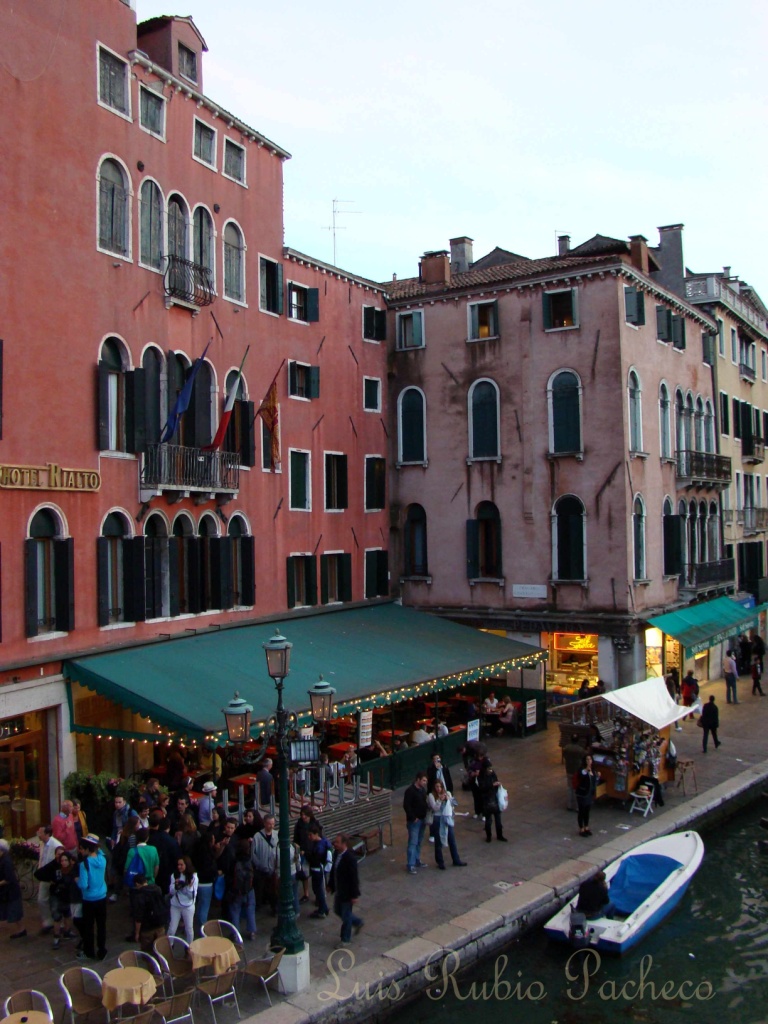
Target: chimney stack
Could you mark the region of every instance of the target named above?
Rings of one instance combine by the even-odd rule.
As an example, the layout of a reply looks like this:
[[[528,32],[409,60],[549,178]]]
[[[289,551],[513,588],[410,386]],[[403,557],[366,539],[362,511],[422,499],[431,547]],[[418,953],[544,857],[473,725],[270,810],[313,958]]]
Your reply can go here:
[[[557,240],[558,242],[558,256],[566,256],[570,250],[570,235],[560,235]]]
[[[648,275],[649,269],[649,263],[647,237],[640,235],[630,236],[630,257],[632,265],[643,273]]]
[[[658,254],[661,270],[655,275],[655,279],[670,290],[681,296],[685,296],[685,274],[682,237],[684,224],[673,224],[659,227],[659,245]]]
[[[461,236],[450,240],[450,254],[451,272],[455,274],[467,272],[471,267],[473,262],[473,239],[466,236]]]
[[[447,250],[425,252],[420,262],[419,271],[419,279],[426,284],[450,284],[451,266],[448,252]]]

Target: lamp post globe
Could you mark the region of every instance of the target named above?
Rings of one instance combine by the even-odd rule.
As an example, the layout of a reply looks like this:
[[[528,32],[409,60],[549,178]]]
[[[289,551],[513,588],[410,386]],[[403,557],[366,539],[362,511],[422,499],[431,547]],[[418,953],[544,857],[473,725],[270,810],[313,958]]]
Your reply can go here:
[[[283,691],[284,681],[290,670],[290,655],[292,644],[277,630],[271,641],[263,642],[267,663],[267,672],[275,682],[278,699],[276,714],[276,733],[278,776],[279,810],[278,844],[279,854],[279,891],[277,923],[272,933],[271,944],[273,949],[282,947],[289,956],[302,952],[305,947],[304,939],[297,925],[291,869],[293,854],[291,842],[289,817],[290,809],[288,770],[289,761],[286,748],[288,715],[283,702]]]
[[[333,707],[333,700],[336,690],[320,675],[318,681],[308,690],[313,720],[319,724],[324,724],[331,720]]]
[[[250,739],[251,717],[254,708],[240,697],[236,690],[233,698],[222,711],[225,718],[229,741],[235,744],[244,743]]]

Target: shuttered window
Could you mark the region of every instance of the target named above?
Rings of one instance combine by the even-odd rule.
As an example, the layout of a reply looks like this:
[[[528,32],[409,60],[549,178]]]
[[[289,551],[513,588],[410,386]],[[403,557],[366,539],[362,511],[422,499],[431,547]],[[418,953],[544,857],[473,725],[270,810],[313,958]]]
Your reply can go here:
[[[216,131],[196,118],[194,128],[194,156],[200,161],[210,166],[215,166],[216,154]]]
[[[299,556],[289,556],[286,561],[287,583],[287,604],[288,608],[307,606],[313,606],[317,604],[317,573],[316,558],[311,555],[303,555]]]
[[[366,550],[365,555],[365,598],[387,597],[389,593],[388,552],[381,550]]]
[[[365,511],[372,511],[384,510],[386,501],[386,459],[376,456],[367,456],[365,460]]]
[[[582,451],[581,432],[581,411],[580,407],[581,389],[579,378],[572,371],[562,371],[555,376],[551,384],[552,448],[553,453],[577,453]]]
[[[311,510],[310,473],[310,452],[291,450],[289,454],[290,474],[290,485],[289,508],[293,510]]]
[[[152,134],[164,138],[165,118],[165,103],[162,97],[149,89],[140,86],[140,123],[143,128]]]
[[[107,159],[101,163],[99,174],[99,247],[120,256],[127,256],[129,251],[129,241],[128,190],[126,177],[120,165],[115,160]]]
[[[420,504],[410,504],[407,509],[404,533],[404,565],[403,570],[405,576],[418,576],[423,577],[428,575],[427,540],[427,519],[425,509]]]
[[[245,160],[246,158],[244,149],[229,139],[225,139],[224,164],[224,171],[225,175],[242,184],[245,184]]]
[[[363,306],[363,336],[366,340],[377,341],[381,341],[386,340],[387,333],[386,328],[386,310],[381,309],[371,306]]]
[[[585,526],[584,507],[579,499],[572,496],[566,496],[558,500],[555,506],[555,553],[554,578],[563,581],[580,581],[585,579],[584,543],[584,530]]]
[[[633,287],[625,287],[624,291],[625,297],[625,318],[628,323],[638,326],[645,324],[645,317],[644,294],[641,290]]]
[[[499,410],[497,386],[492,381],[483,380],[472,385],[469,396],[470,436],[470,459],[498,458],[500,454],[499,445]]]
[[[683,521],[681,516],[673,514],[671,501],[666,500],[664,504],[663,525],[663,569],[664,575],[671,576],[678,575],[682,570],[682,539]]]
[[[163,219],[163,207],[162,196],[159,188],[155,182],[148,180],[142,184],[140,196],[140,261],[143,265],[159,271],[162,266],[162,255],[163,241],[162,237]]]
[[[129,111],[129,98],[127,72],[127,64],[116,56],[104,49],[99,47],[99,98],[102,103],[123,114],[128,115]]]
[[[325,453],[325,509],[337,511],[346,509],[348,504],[347,456],[345,454]]]
[[[61,538],[57,536],[60,529],[58,518],[52,510],[40,509],[34,516],[30,525],[30,537],[25,543],[25,631],[28,638],[56,631],[69,632],[74,629],[74,542],[72,538]]]
[[[245,302],[245,248],[242,234],[237,226],[231,222],[226,225],[224,232],[224,297],[240,302]]]
[[[406,388],[399,397],[398,439],[399,443],[399,463],[426,463],[426,441],[425,396],[419,388]]]

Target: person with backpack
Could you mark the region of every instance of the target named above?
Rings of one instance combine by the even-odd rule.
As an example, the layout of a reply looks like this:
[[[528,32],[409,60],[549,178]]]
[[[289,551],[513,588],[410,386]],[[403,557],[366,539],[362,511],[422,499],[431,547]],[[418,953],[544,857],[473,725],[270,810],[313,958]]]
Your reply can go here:
[[[152,952],[153,945],[157,938],[165,934],[168,918],[167,905],[160,887],[142,872],[135,876],[133,887],[130,892],[130,904],[134,930],[134,934],[128,940],[140,945],[143,951]]]
[[[234,864],[233,862],[227,882],[228,919],[239,930],[241,917],[245,913],[246,921],[246,936],[253,941],[256,936],[256,923],[255,914],[256,904],[254,886],[254,872],[251,856],[251,844],[248,838],[242,837],[237,842]]]
[[[316,909],[309,916],[315,919],[327,918],[329,911],[326,896],[326,871],[330,869],[332,862],[332,847],[329,841],[322,836],[321,827],[315,819],[308,827],[306,854],[312,888],[316,903]]]

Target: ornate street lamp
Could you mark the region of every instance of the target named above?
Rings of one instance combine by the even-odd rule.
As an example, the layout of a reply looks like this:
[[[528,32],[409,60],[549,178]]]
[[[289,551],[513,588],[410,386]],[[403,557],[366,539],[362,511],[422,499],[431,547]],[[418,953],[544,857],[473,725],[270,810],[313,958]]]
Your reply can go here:
[[[336,690],[320,675],[318,681],[308,690],[313,720],[318,724],[324,725],[332,718],[333,700]]]
[[[222,709],[225,719],[230,742],[236,744],[245,743],[250,739],[251,715],[254,709],[243,699],[239,697],[237,690],[226,708]]]
[[[290,652],[293,645],[276,630],[275,637],[262,645],[266,655],[268,673],[276,685],[278,701],[275,719],[276,733],[280,813],[279,817],[278,840],[280,863],[280,881],[277,924],[271,935],[271,948],[283,947],[288,955],[301,953],[305,947],[304,939],[297,926],[291,873],[292,853],[289,819],[289,796],[288,761],[286,746],[287,726],[289,715],[283,704],[283,684],[290,670]]]

